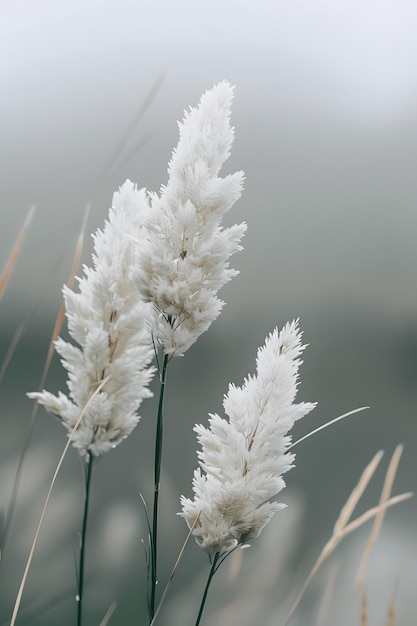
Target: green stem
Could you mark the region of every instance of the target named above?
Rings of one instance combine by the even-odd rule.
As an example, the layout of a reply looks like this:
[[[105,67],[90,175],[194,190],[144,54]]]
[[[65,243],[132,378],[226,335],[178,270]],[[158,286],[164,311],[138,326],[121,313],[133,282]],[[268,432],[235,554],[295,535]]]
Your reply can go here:
[[[200,607],[195,626],[199,626],[208,593],[212,579],[218,568],[218,562],[220,557],[220,553],[218,551],[214,556],[212,562],[210,570],[204,591]]]
[[[157,535],[158,529],[158,512],[162,456],[163,444],[163,407],[166,379],[166,372],[169,359],[169,356],[165,354],[160,375],[160,391],[157,420],[155,444],[154,484],[153,518],[152,523],[151,548],[151,584],[149,608],[151,622],[155,613],[155,605],[157,578],[157,553],[158,539]]]
[[[85,492],[84,511],[81,536],[79,569],[78,584],[78,592],[77,599],[78,603],[77,616],[77,626],[82,626],[82,613],[83,603],[84,581],[85,557],[86,536],[88,519],[90,491],[92,473],[93,459],[93,455],[89,450],[85,475]]]

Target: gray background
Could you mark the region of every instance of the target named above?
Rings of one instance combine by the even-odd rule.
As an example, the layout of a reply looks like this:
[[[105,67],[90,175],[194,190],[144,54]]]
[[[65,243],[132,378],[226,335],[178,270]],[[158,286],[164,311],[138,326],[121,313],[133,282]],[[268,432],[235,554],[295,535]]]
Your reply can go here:
[[[256,350],[273,327],[299,316],[307,343],[299,399],[319,402],[319,407],[295,428],[296,437],[349,409],[367,405],[372,408],[300,445],[282,500],[290,504],[245,554],[237,582],[229,582],[227,564],[216,577],[207,609],[207,624],[282,624],[292,597],[301,585],[363,467],[379,448],[387,454],[361,510],[377,502],[384,469],[397,442],[406,443],[395,491],[415,490],[416,469],[415,382],[417,363],[416,239],[417,73],[416,3],[404,0],[255,2],[119,1],[62,2],[0,1],[0,268],[4,266],[30,205],[38,206],[25,244],[0,307],[0,354],[3,359],[16,327],[29,316],[29,322],[0,387],[0,505],[6,508],[18,457],[26,436],[32,406],[24,394],[38,386],[50,336],[87,203],[91,205],[86,233],[103,225],[113,192],[128,177],[151,190],[166,182],[166,165],[177,140],[176,122],[207,88],[225,78],[236,85],[232,116],[237,141],[223,172],[246,171],[245,193],[225,222],[248,221],[244,250],[232,259],[241,274],[221,292],[228,304],[220,317],[183,359],[177,359],[169,370],[161,543],[163,552],[162,579],[167,577],[186,533],[183,521],[175,516],[180,493],[189,494],[196,449],[192,426],[219,410],[229,382],[240,384],[247,373],[254,372]],[[110,624],[145,623],[142,591],[144,568],[140,540],[146,532],[138,491],[150,500],[154,401],[141,406],[142,422],[131,437],[97,464],[92,502],[87,581],[87,624],[99,624],[111,602],[119,603]],[[82,505],[82,473],[75,451],[70,451],[56,485],[23,600],[20,624],[75,624],[74,562]],[[66,438],[61,425],[40,410],[27,460],[10,538],[1,566],[0,622],[7,623],[48,486]],[[383,623],[390,596],[397,590],[397,623],[410,624],[415,612],[416,504],[413,500],[390,511],[372,557],[366,581],[373,623]],[[191,541],[158,623],[192,625],[208,566],[205,556]],[[339,567],[325,624],[358,624],[359,601],[352,588],[367,532],[348,538],[330,563]],[[328,571],[322,570],[293,622],[314,625]],[[65,388],[64,374],[56,358],[45,385],[52,391]],[[138,125],[132,124],[158,81],[161,87]],[[91,239],[87,237],[82,260],[90,263]]]

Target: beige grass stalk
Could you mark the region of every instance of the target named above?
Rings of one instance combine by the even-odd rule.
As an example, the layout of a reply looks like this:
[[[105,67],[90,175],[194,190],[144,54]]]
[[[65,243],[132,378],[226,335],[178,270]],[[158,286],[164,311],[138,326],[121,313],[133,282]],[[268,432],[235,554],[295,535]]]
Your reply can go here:
[[[62,303],[57,316],[48,349],[48,352],[42,374],[39,389],[41,389],[44,385],[54,351],[54,342],[60,333],[65,315],[65,305]],[[13,355],[20,338],[31,319],[39,303],[39,301],[26,319],[18,326],[8,349],[0,370],[0,382],[1,382]],[[72,287],[80,260],[84,241],[84,234],[89,208],[87,207],[82,227],[75,250],[70,274],[67,283],[67,287]],[[6,267],[0,280],[0,301],[5,289],[18,253],[13,250]],[[16,249],[23,233],[21,233],[18,240],[15,245]],[[33,411],[35,414],[38,403],[35,402]],[[22,230],[22,232],[27,229],[28,224]],[[13,263],[11,263],[13,255],[15,257]],[[28,215],[25,223],[30,220]],[[23,241],[19,245],[19,249],[21,248]],[[30,420],[34,419],[34,414]]]
[[[54,343],[60,333],[65,315],[65,308],[64,303],[62,303],[56,319],[48,349],[47,357],[42,374],[39,388],[43,388],[54,351]],[[85,228],[89,210],[89,207],[87,207],[81,231],[77,241],[72,263],[71,271],[66,284],[70,288],[72,287],[80,260],[83,246]],[[2,379],[15,350],[20,338],[22,335],[34,312],[33,310],[28,317],[17,329],[14,335],[0,370],[0,383]],[[0,301],[6,285],[5,276],[7,268],[0,279]],[[10,265],[13,252],[7,264]],[[10,277],[11,269],[7,272]],[[34,407],[38,407],[36,401]],[[18,246],[16,242],[15,248]],[[13,256],[17,257],[17,253]],[[28,222],[29,216],[26,219]]]
[[[32,316],[33,312],[18,326],[15,332],[11,342],[9,346],[3,361],[0,370],[0,385],[9,365],[17,346],[22,335],[28,323]]]
[[[48,353],[43,370],[40,382],[39,389],[43,388],[54,351],[54,342],[60,333],[65,315],[65,308],[64,303],[62,303],[55,323],[48,349]],[[0,383],[10,362],[20,338],[33,315],[39,303],[38,302],[34,309],[25,320],[16,330],[0,370]],[[71,288],[73,284],[80,260],[83,247],[85,227],[89,211],[89,207],[87,207],[81,231],[78,238],[74,254],[70,274],[66,285]],[[33,420],[39,403],[35,402],[32,414],[31,421]],[[0,280],[1,285],[3,281],[3,277],[6,272],[6,269]],[[30,222],[31,216],[28,216],[25,220]],[[2,292],[0,287],[0,299],[1,301]],[[7,273],[10,277],[11,270]],[[10,265],[10,257],[8,265]]]
[[[383,456],[384,452],[379,450],[368,465],[364,470],[357,485],[353,490],[341,511],[337,520],[336,521],[333,532],[333,537],[338,535],[346,526],[355,508],[363,494],[378,466]]]
[[[65,303],[62,301],[56,320],[49,345],[47,357],[42,374],[39,390],[41,390],[44,386],[47,374],[54,352],[54,343],[59,336],[65,316]],[[73,257],[71,269],[66,285],[71,289],[73,285],[80,261],[84,243],[84,237],[86,224],[90,208],[89,204],[86,209],[82,226],[77,242]],[[35,407],[38,407],[38,402],[35,402]]]
[[[26,564],[16,599],[10,624],[10,626],[14,626],[15,624],[21,601],[29,570],[32,562],[36,546],[42,525],[53,488],[62,465],[74,435],[80,425],[85,413],[93,399],[95,398],[102,388],[109,380],[111,376],[108,376],[102,380],[83,408],[81,412],[78,420],[70,434],[67,443],[59,460],[52,479],[42,511],[35,535]]]
[[[35,206],[32,206],[29,211],[25,219],[24,223],[8,260],[5,268],[0,278],[0,300],[1,300],[11,275],[13,269],[24,242],[27,231],[32,219],[33,215],[35,211]]]
[[[362,557],[357,576],[355,586],[356,590],[358,591],[362,584],[367,563],[374,543],[377,537],[382,524],[385,513],[385,509],[381,509],[381,511],[375,516],[368,540]],[[380,498],[380,504],[382,504],[388,500],[391,494],[392,487],[403,450],[403,445],[398,445],[395,450],[391,459],[386,476]]]
[[[367,605],[366,596],[365,592],[362,592],[361,597],[360,619],[360,626],[368,626],[368,622]]]
[[[338,570],[338,568],[334,563],[327,578],[323,595],[320,604],[317,618],[316,622],[316,626],[325,626],[326,622],[326,617],[328,613],[335,586]]]
[[[355,508],[371,479],[382,457],[383,452],[379,451],[364,470],[360,478],[358,483],[352,492],[342,510],[335,524],[331,538],[326,544],[322,550],[295,601],[284,624],[288,624],[311,581],[321,566],[333,552],[343,538],[358,528],[367,521],[384,511],[388,508],[408,499],[413,495],[410,491],[390,498],[371,508],[354,520],[349,522],[351,516]]]
[[[387,619],[387,626],[395,626],[395,593],[394,596],[390,603],[388,610]]]
[[[368,626],[368,621],[367,606],[366,595],[364,591],[362,591],[361,598],[360,626]],[[395,626],[395,598],[393,598],[390,603],[388,609],[387,617],[386,626]]]
[[[25,458],[31,442],[39,404],[36,400],[33,406],[28,428],[27,436],[21,451],[12,487],[9,504],[8,504],[2,536],[2,549],[4,553],[14,512]],[[62,302],[54,327],[48,349],[47,356],[42,373],[38,389],[41,390],[44,386],[54,351],[54,343],[60,333],[65,315],[65,307],[64,302]],[[81,230],[77,242],[73,257],[72,266],[67,283],[68,287],[72,287],[80,261],[84,242],[84,236],[89,207],[87,206]],[[27,322],[19,327],[15,334],[11,345],[6,356],[5,362],[0,372],[0,381],[11,358]]]

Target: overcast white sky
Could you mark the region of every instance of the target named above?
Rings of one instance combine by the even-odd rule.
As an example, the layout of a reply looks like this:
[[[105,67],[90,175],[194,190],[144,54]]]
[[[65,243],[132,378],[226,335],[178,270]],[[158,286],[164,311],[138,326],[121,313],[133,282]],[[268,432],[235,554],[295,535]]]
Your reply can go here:
[[[29,204],[37,204],[37,213],[27,248],[31,256],[30,268],[42,272],[65,250],[69,258],[87,201],[92,201],[89,230],[101,225],[114,190],[128,176],[153,190],[166,181],[166,164],[177,139],[176,121],[186,106],[196,104],[202,92],[224,77],[237,86],[232,122],[236,125],[236,145],[229,166],[247,171],[247,191],[232,219],[249,221],[249,232],[242,268],[252,268],[254,278],[263,278],[274,261],[280,265],[296,246],[300,274],[302,266],[317,267],[317,275],[340,265],[344,278],[325,276],[321,288],[335,289],[351,272],[363,278],[362,292],[368,292],[366,280],[380,280],[381,295],[391,275],[391,288],[402,290],[395,297],[405,299],[416,271],[415,244],[417,193],[417,3],[413,0],[261,0],[254,2],[231,0],[190,1],[74,0],[70,2],[15,0],[0,0],[0,188],[2,192],[0,231],[0,263],[6,258]],[[166,79],[127,148],[128,157],[103,179],[103,171],[154,82],[162,73]],[[33,278],[27,266],[20,287],[32,296]],[[266,244],[261,257],[254,250],[261,240]],[[278,238],[282,256],[274,256]],[[398,279],[409,273],[401,289]],[[133,156],[135,144],[143,147]],[[279,237],[270,235],[278,228]]]
[[[2,53],[1,76],[8,102],[19,106],[15,99],[30,101],[32,89],[42,88],[43,97],[48,100],[57,85],[47,82],[59,73],[66,82],[83,82],[82,76],[94,69],[111,79],[119,72],[126,74],[135,69],[154,71],[163,69],[186,81],[189,73],[205,74],[221,66],[226,74],[231,69],[243,72],[254,88],[260,88],[268,75],[273,96],[276,86],[274,79],[277,67],[288,62],[288,71],[304,66],[323,80],[334,80],[343,89],[346,111],[352,106],[355,114],[394,115],[401,113],[416,96],[417,82],[416,53],[417,4],[411,0],[295,0],[291,2],[261,0],[256,3],[234,0],[193,1],[189,0],[167,1],[99,0],[63,2],[48,0],[34,2],[13,0],[0,3],[0,29]]]

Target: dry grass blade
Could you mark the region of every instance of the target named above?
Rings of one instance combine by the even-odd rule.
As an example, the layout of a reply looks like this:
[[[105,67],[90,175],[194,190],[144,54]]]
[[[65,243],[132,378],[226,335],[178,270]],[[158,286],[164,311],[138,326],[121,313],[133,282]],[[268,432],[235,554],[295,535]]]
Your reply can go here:
[[[332,425],[352,415],[370,408],[365,406],[366,407],[361,407],[350,411],[339,416],[333,419],[310,432],[291,444],[288,448],[289,451],[298,444],[314,435]]]
[[[65,306],[63,301],[62,303],[53,330],[51,340],[49,345],[47,357],[43,371],[39,388],[41,390],[44,385],[54,351],[54,343],[58,337],[62,326],[65,315]],[[77,242],[73,258],[71,270],[66,284],[70,288],[72,288],[77,270],[80,262],[84,241],[84,236],[86,224],[90,208],[89,204],[86,209],[82,226]]]
[[[299,604],[303,596],[311,581],[321,566],[332,553],[343,538],[377,515],[381,510],[384,511],[388,508],[406,500],[413,496],[412,492],[408,492],[394,497],[385,502],[370,509],[358,518],[339,531],[337,534],[333,534],[331,538],[327,543],[322,550],[294,603],[286,620],[285,625],[287,625]]]
[[[334,527],[334,534],[336,534],[345,527],[353,512],[377,468],[381,460],[384,453],[381,449],[373,458],[364,470],[357,485],[352,492],[343,508],[342,509]]]
[[[406,492],[391,498],[383,503],[376,506],[368,510],[358,518],[350,523],[342,530],[340,534],[342,538],[349,534],[374,517],[381,512],[385,512],[385,510],[395,505],[405,501],[414,496],[413,492]]]
[[[355,585],[357,591],[359,589],[362,583],[367,563],[374,543],[378,535],[385,514],[385,510],[381,510],[379,514],[375,516],[369,537],[359,567]],[[402,453],[403,449],[403,445],[398,445],[395,450],[391,459],[386,476],[380,498],[380,505],[389,499],[395,477]]]
[[[368,626],[367,607],[366,595],[363,591],[361,598],[361,605],[360,622],[360,626]]]
[[[137,114],[125,133],[111,158],[104,169],[102,174],[100,180],[104,179],[108,174],[114,170],[119,163],[126,149],[126,147],[131,137],[155,98],[165,79],[165,75],[163,74],[158,76],[138,110]],[[140,142],[139,147],[141,147],[142,142]]]
[[[53,488],[62,465],[67,452],[74,436],[84,416],[87,409],[90,404],[110,378],[110,376],[108,376],[101,381],[94,392],[89,399],[81,412],[76,424],[70,434],[67,443],[59,460],[52,479],[41,514],[29,555],[24,571],[16,599],[10,624],[10,626],[14,626],[15,624],[21,601],[28,574],[36,546],[43,521]]]
[[[121,169],[145,146],[148,142],[152,135],[151,133],[142,133],[140,139],[133,143],[130,149],[125,151],[117,160],[117,168]]]
[[[329,608],[335,585],[337,574],[338,567],[334,565],[331,569],[330,574],[328,575],[324,591],[321,602],[319,608],[316,624],[316,626],[325,626],[326,621],[326,617],[328,613]]]
[[[26,234],[28,228],[32,219],[33,215],[35,211],[35,206],[32,206],[28,213],[26,217],[22,228],[17,239],[10,256],[6,264],[6,266],[0,278],[0,300],[1,300],[11,275],[12,271],[17,259],[23,244]]]
[[[38,402],[36,401],[33,406],[32,413],[30,419],[27,436],[21,451],[12,487],[10,499],[5,517],[5,521],[2,533],[2,549],[4,552],[14,512],[25,458],[32,439],[38,407]],[[65,308],[62,302],[54,327],[49,347],[38,390],[42,390],[44,386],[46,378],[54,351],[54,343],[60,332],[65,314]],[[75,250],[70,274],[66,285],[71,288],[73,284],[75,276],[80,261],[83,245],[85,228],[89,210],[87,206],[82,226]],[[19,339],[24,329],[32,316],[32,313],[20,328],[16,332],[5,360],[6,365],[2,367],[0,374],[0,382],[3,374],[3,368],[7,367]]]
[[[163,592],[162,596],[150,625],[150,626],[154,626],[157,617],[159,613],[164,601],[170,585],[182,558],[186,547],[191,537],[193,531],[200,517],[200,513],[199,513],[190,529],[188,534],[178,556],[166,586]]]
[[[355,507],[373,475],[382,456],[382,451],[379,451],[365,469],[360,478],[359,482],[350,495],[337,520],[333,530],[333,534],[322,550],[295,601],[286,620],[285,624],[288,624],[311,581],[321,566],[334,550],[343,538],[358,528],[367,521],[380,514],[388,508],[408,499],[414,494],[410,493],[404,493],[389,499],[370,509],[356,519],[348,523]]]
[[[395,594],[394,592],[394,596],[391,601],[388,609],[387,620],[386,626],[395,626],[395,606],[396,602],[395,598]]]
[[[16,330],[13,337],[6,354],[0,369],[0,385],[2,381],[16,348],[19,341],[27,325],[27,319],[25,322],[21,323]]]
[[[118,605],[114,602],[109,608],[106,613],[103,619],[100,624],[100,626],[107,626],[117,606]]]
[[[11,491],[9,502],[5,512],[3,525],[1,529],[0,550],[3,558],[6,548],[14,511],[21,475],[24,459],[28,450],[33,430],[33,426],[31,426],[27,437],[25,443],[22,448]],[[17,329],[7,352],[0,371],[0,384],[1,382],[14,353],[18,343],[28,324],[33,315],[33,311]],[[32,416],[31,423],[33,418]]]

